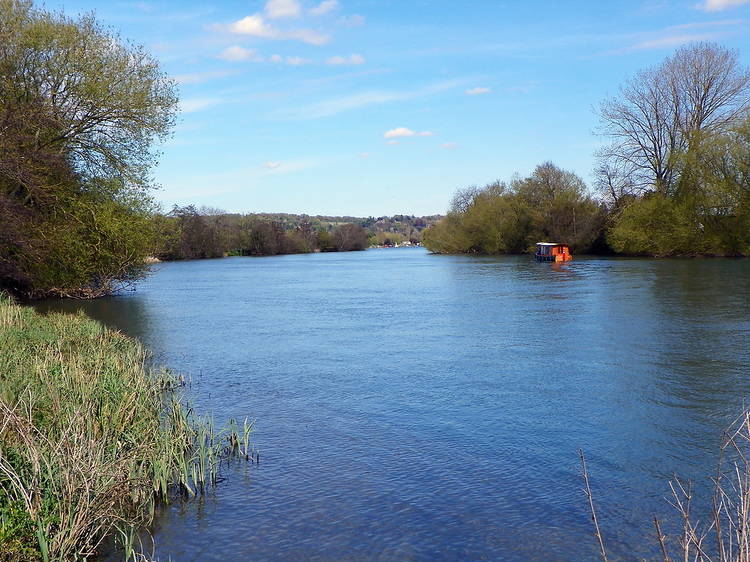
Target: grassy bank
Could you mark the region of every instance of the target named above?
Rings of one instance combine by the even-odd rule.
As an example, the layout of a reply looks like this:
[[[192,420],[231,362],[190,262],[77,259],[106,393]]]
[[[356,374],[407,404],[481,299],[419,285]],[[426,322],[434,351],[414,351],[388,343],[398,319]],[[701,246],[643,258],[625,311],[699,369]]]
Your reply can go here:
[[[174,392],[176,381],[169,373],[151,373],[147,367],[147,354],[137,342],[81,315],[41,315],[0,296],[0,557],[4,560],[75,560],[90,557],[108,535],[120,536],[127,548],[135,529],[152,521],[155,502],[167,499],[175,489],[191,495],[214,480],[221,457],[242,447],[247,450],[248,429],[241,435],[215,435],[208,428],[194,425]]]

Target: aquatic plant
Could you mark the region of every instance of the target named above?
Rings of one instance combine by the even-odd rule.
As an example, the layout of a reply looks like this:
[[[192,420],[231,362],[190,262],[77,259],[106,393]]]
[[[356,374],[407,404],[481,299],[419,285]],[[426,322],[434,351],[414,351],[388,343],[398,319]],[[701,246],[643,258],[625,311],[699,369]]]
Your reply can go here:
[[[136,546],[137,530],[152,521],[156,502],[167,501],[176,490],[191,497],[217,482],[221,463],[233,455],[238,458],[228,432],[216,432],[211,422],[196,420],[191,411],[182,404],[177,388],[184,384],[181,378],[166,370],[151,371],[148,366],[147,353],[138,342],[81,315],[41,314],[17,305],[0,295],[0,486],[0,557],[4,560],[79,560],[95,554],[105,538],[112,535],[123,548],[125,559],[140,559]],[[242,439],[244,449],[248,448],[249,431],[246,426]]]

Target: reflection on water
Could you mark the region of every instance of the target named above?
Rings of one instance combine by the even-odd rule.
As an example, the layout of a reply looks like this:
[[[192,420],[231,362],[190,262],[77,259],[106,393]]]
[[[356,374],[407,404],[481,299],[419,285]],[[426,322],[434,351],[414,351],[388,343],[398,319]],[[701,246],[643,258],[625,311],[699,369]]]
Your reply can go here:
[[[228,479],[203,501],[168,505],[153,528],[157,557],[174,560],[481,558],[565,560],[595,559],[597,555],[577,466],[577,448],[585,448],[608,547],[614,559],[653,555],[651,514],[666,514],[667,479],[675,472],[695,479],[699,490],[705,488],[722,428],[738,413],[749,394],[750,261],[581,259],[563,264],[537,263],[526,257],[477,258],[430,255],[418,248],[353,253],[215,260],[164,264],[134,293],[93,302],[41,303],[42,308],[80,309],[143,340],[163,362],[192,378],[191,398],[198,411],[212,412],[218,424],[231,417],[257,417],[261,467],[229,469]]]

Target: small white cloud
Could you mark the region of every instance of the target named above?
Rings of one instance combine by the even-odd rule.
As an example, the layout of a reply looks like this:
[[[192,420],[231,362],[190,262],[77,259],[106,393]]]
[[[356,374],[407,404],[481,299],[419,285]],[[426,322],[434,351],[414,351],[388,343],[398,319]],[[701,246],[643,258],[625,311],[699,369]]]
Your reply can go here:
[[[275,63],[281,63],[283,62],[283,58],[281,55],[277,54],[273,54],[269,59],[270,62]]]
[[[275,169],[279,168],[282,164],[281,162],[277,161],[268,161],[263,164],[264,168],[269,169]]]
[[[455,142],[448,142],[440,144],[441,148],[450,150],[458,148],[458,144]]]
[[[309,10],[309,14],[317,16],[324,15],[332,12],[336,10],[340,7],[338,0],[324,0]]]
[[[383,136],[387,139],[395,138],[408,137],[419,136],[424,137],[433,136],[435,133],[431,131],[416,132],[408,128],[404,127],[399,127],[385,132]]]
[[[266,23],[260,14],[254,14],[243,18],[229,25],[229,31],[236,34],[247,35],[265,38],[274,38],[279,33]]]
[[[718,12],[750,3],[750,0],[705,0],[696,6],[696,8],[709,12]]]
[[[300,16],[302,9],[298,0],[268,0],[265,6],[265,11],[268,17],[272,19],[289,18],[295,18]]]
[[[365,19],[363,16],[356,14],[351,15],[343,16],[337,20],[339,24],[345,27],[359,27],[365,24]]]
[[[385,139],[400,137],[410,137],[415,135],[415,132],[405,127],[399,127],[386,131],[383,135]]]
[[[386,143],[389,145],[398,145],[399,143],[399,141],[397,140],[391,140]]]
[[[465,90],[465,94],[470,95],[478,95],[487,94],[491,92],[491,88],[487,87],[476,87],[469,89]]]
[[[334,56],[329,58],[326,62],[329,65],[361,65],[365,63],[365,58],[361,55],[357,54],[353,54],[347,57],[341,56]]]
[[[234,62],[244,62],[248,61],[259,62],[263,59],[257,53],[256,49],[249,49],[238,46],[232,46],[227,48],[218,55],[221,59]]]
[[[267,39],[278,40],[297,40],[314,45],[322,45],[327,43],[331,40],[329,36],[310,29],[297,29],[282,31],[268,24],[264,19],[262,15],[258,13],[245,17],[232,23],[227,26],[221,25],[216,25],[212,26],[214,30],[221,31],[228,31],[234,34],[245,35]]]

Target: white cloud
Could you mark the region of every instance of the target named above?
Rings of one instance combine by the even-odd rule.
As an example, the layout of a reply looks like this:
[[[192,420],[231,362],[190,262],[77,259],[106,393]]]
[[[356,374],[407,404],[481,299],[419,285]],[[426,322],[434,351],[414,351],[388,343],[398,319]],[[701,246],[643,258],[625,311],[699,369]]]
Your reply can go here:
[[[398,127],[385,132],[383,136],[387,139],[403,137],[408,137],[419,136],[424,137],[433,136],[435,133],[431,131],[416,132],[408,128],[404,127]]]
[[[284,57],[278,54],[274,54],[269,57],[269,62],[277,64],[286,64],[292,66],[297,66],[307,64],[311,62],[309,60],[298,56],[290,56]]]
[[[302,9],[298,0],[268,0],[265,6],[265,11],[268,17],[272,19],[289,18],[295,18],[300,16]]]
[[[255,49],[247,49],[240,46],[232,46],[227,48],[218,55],[221,58],[228,61],[237,62],[245,62],[247,61],[258,62],[262,61],[262,57],[260,57]]]
[[[491,92],[491,88],[487,87],[476,87],[469,89],[465,90],[465,94],[470,95],[478,95],[487,94]]]
[[[365,60],[363,56],[358,54],[353,54],[349,56],[334,56],[329,58],[326,62],[329,65],[361,65],[365,63]]]
[[[229,25],[229,31],[236,34],[247,35],[266,38],[274,38],[279,33],[266,23],[261,14],[255,14],[245,17]]]
[[[710,12],[717,12],[736,7],[750,3],[750,0],[705,0],[697,5],[696,8]]]
[[[275,169],[279,168],[282,164],[281,162],[277,161],[268,161],[263,164],[263,167],[267,169]]]
[[[322,45],[327,43],[331,40],[329,36],[310,29],[279,30],[266,22],[261,14],[255,14],[245,17],[232,23],[227,26],[217,25],[213,26],[214,29],[220,31],[228,31],[233,34],[246,35],[267,39],[278,40],[297,40],[314,45]]]
[[[318,16],[327,14],[336,10],[340,7],[338,0],[324,0],[309,10],[310,14]]]
[[[405,127],[399,127],[385,132],[383,136],[388,139],[388,138],[405,137],[410,137],[415,135],[415,132]]]
[[[193,113],[222,103],[222,100],[215,98],[193,98],[191,99],[185,99],[180,102],[180,108],[182,113]]]
[[[361,158],[368,158],[370,155],[371,154],[367,152],[363,152],[359,154],[360,159]]]
[[[446,149],[454,149],[458,148],[458,144],[455,142],[447,142],[440,144],[441,148]]]

